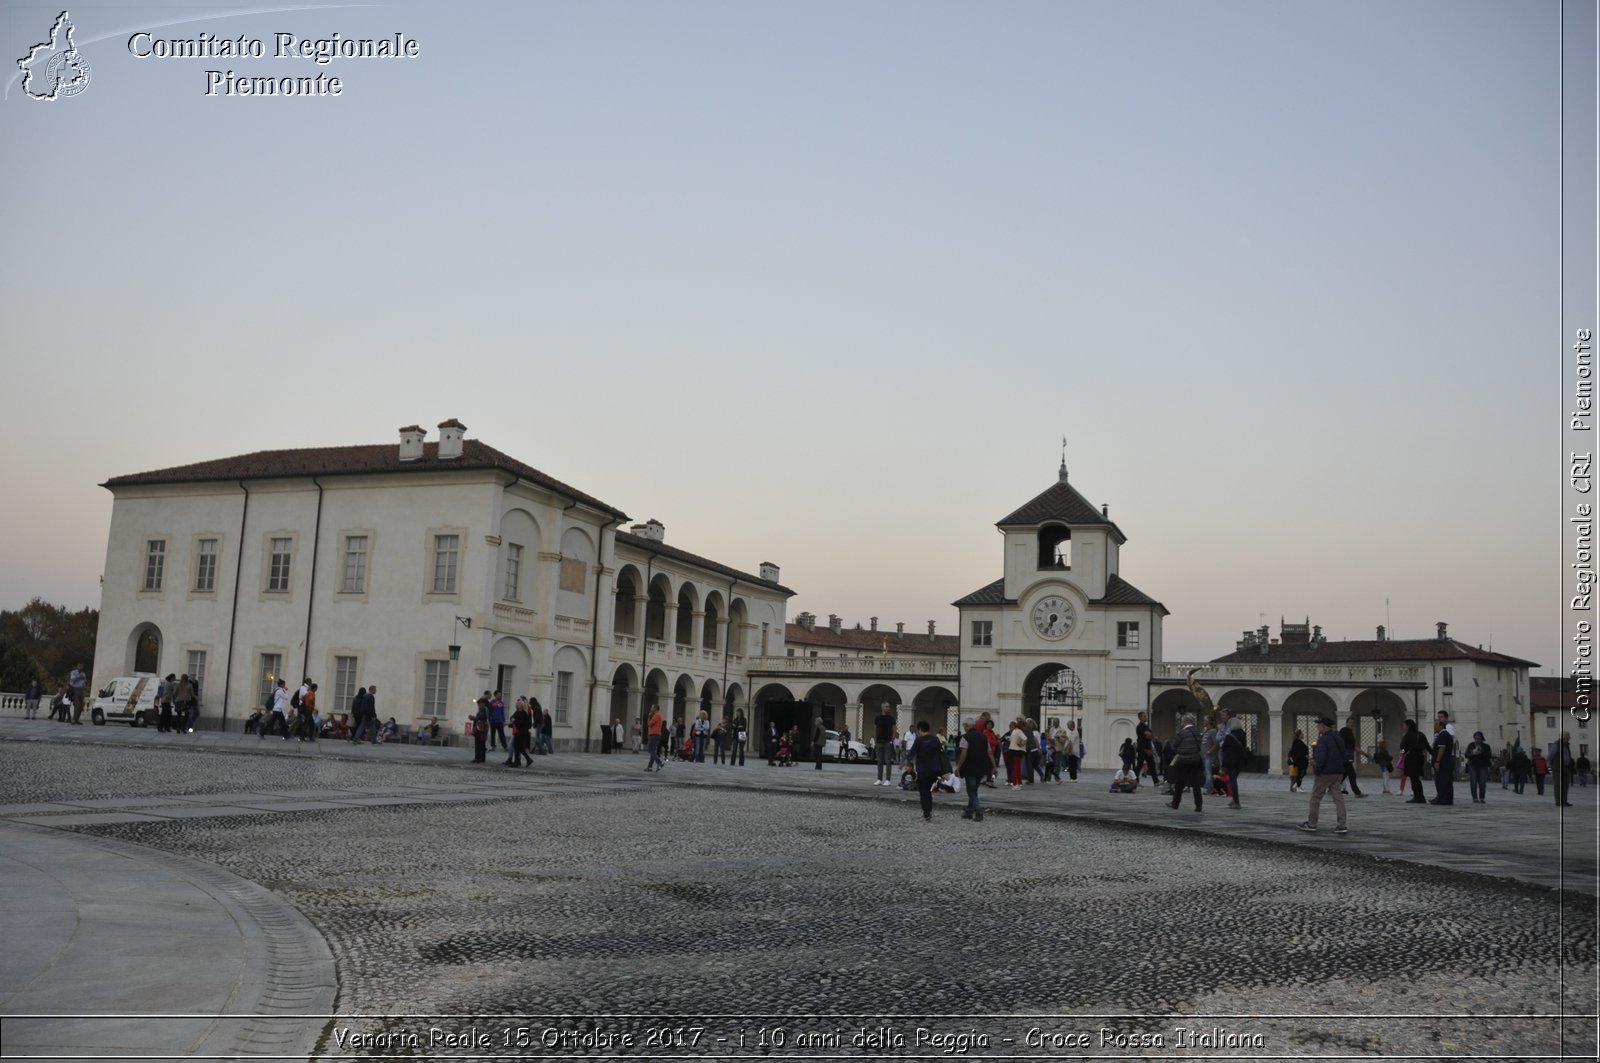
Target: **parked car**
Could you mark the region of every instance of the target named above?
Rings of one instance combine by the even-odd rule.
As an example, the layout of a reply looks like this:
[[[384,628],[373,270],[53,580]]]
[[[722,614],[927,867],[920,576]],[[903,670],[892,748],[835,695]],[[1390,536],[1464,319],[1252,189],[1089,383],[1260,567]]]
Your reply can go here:
[[[841,752],[840,734],[836,731],[826,730],[823,748],[823,757],[852,763],[869,759],[869,751],[864,743],[851,739]]]

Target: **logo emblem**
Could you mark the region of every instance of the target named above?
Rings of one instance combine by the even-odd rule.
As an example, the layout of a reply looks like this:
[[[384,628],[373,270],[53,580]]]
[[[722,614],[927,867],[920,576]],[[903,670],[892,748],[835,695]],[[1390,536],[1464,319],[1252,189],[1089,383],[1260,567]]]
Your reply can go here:
[[[73,42],[74,25],[67,10],[63,10],[51,28],[49,40],[31,47],[26,55],[17,61],[22,74],[21,88],[26,95],[37,100],[49,101],[79,95],[89,87],[91,68]]]

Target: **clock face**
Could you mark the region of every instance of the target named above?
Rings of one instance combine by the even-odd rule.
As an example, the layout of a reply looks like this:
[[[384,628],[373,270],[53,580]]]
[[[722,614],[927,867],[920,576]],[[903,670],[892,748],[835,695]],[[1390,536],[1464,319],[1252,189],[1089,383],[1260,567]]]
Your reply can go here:
[[[1061,639],[1070,633],[1075,623],[1075,614],[1071,603],[1059,595],[1051,595],[1040,600],[1035,606],[1032,612],[1032,623],[1037,633],[1047,639]]]

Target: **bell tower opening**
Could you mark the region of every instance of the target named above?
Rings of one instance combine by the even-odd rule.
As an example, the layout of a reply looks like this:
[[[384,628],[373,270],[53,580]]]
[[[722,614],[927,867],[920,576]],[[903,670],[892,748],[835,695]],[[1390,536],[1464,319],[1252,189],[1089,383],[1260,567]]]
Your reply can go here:
[[[1051,524],[1043,527],[1038,533],[1038,569],[1071,569],[1071,532],[1065,525]]]

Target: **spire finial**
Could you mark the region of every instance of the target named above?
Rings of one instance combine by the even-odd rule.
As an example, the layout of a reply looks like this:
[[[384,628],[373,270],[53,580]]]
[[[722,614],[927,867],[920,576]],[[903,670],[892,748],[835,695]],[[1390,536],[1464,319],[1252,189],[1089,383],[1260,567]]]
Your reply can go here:
[[[1064,434],[1062,438],[1061,449],[1061,461],[1058,473],[1058,481],[1062,483],[1066,483],[1068,479],[1068,471],[1065,459],[1065,452],[1067,444],[1067,438]]]

